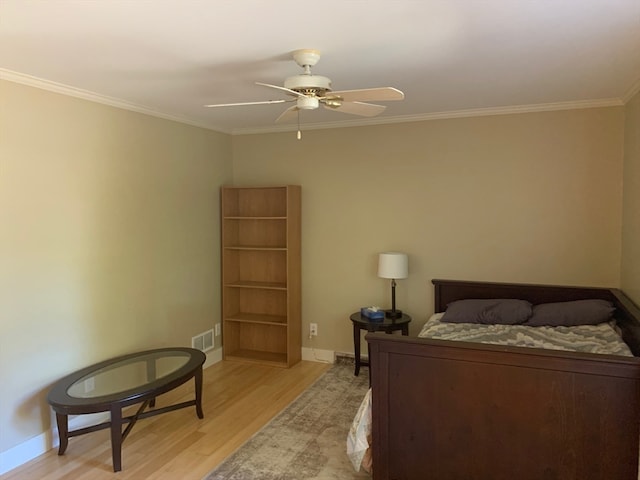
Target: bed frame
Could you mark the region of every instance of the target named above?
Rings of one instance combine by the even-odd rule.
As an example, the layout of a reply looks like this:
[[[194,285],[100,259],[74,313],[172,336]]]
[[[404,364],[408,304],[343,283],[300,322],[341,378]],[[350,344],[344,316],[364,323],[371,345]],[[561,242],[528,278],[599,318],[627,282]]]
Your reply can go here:
[[[372,388],[373,480],[451,479],[496,480],[587,480],[596,479],[637,480],[640,425],[640,358],[501,346],[370,333],[365,337],[369,343]],[[625,340],[635,355],[640,357],[640,311],[620,290],[612,289],[433,280],[435,288],[435,312],[442,312],[450,301],[468,298],[520,298],[535,304],[593,298],[608,299],[617,307],[616,315]]]

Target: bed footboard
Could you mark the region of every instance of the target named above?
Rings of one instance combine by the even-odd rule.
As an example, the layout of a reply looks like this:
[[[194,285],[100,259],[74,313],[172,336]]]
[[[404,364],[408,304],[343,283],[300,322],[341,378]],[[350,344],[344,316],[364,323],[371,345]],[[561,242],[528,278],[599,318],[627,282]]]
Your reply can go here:
[[[638,475],[638,455],[640,427],[640,359],[633,357],[617,357],[424,339],[368,333],[373,393],[373,457],[374,479],[465,479],[580,480],[597,479],[636,480]]]

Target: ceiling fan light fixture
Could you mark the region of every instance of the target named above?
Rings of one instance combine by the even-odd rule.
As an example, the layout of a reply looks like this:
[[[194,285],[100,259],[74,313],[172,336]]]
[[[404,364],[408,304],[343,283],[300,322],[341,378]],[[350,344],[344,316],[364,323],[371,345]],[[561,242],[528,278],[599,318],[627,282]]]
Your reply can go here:
[[[297,98],[297,105],[298,109],[305,110],[311,110],[319,108],[319,98],[312,96],[308,97],[301,97]]]

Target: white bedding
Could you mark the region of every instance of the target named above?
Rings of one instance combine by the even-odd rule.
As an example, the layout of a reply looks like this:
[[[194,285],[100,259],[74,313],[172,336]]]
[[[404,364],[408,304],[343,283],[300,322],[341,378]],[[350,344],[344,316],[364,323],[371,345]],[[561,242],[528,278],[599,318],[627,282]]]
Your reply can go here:
[[[371,464],[370,459],[366,461],[365,456],[370,446],[369,442],[371,429],[371,389],[369,389],[366,394],[352,423],[347,439],[347,453],[353,466],[356,471],[360,471],[361,467],[370,473],[370,469],[366,467]]]
[[[567,327],[563,326],[551,327],[546,326],[536,327],[520,325],[496,325],[440,322],[444,313],[436,313],[426,322],[418,336],[437,339],[475,342],[502,345],[603,354],[634,356],[616,331],[615,322]]]

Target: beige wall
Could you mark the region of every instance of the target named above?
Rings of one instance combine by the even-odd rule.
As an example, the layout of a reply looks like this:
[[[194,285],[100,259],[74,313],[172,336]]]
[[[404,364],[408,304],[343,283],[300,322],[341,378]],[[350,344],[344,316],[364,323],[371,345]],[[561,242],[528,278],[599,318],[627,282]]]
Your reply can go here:
[[[44,395],[53,381],[79,368],[122,353],[171,345],[190,346],[191,336],[210,329],[219,318],[219,186],[231,180],[231,141],[229,136],[8,82],[0,82],[0,381],[0,453],[49,429],[49,412]]]
[[[624,162],[624,188],[622,242],[621,287],[634,301],[638,305],[640,305],[640,93],[637,93],[626,106],[625,113]]]
[[[376,276],[377,252],[396,250],[409,253],[410,277],[397,283],[398,307],[415,317],[410,331],[415,335],[433,308],[431,278],[440,278],[608,286],[618,286],[620,279],[623,138],[624,110],[620,107],[457,119],[378,126],[308,131],[297,141],[294,133],[239,136],[233,138],[234,182],[238,184],[302,184],[303,205],[303,346],[347,352],[353,351],[349,314],[364,305],[390,306],[390,284]],[[305,336],[310,322],[318,323],[320,335],[312,341]]]
[[[375,277],[378,251],[401,250],[410,255],[410,278],[398,282],[398,305],[415,317],[411,333],[416,333],[432,309],[431,277],[612,286],[622,285],[638,292],[638,182],[638,141],[628,137],[638,126],[638,96],[626,107],[447,120],[304,132],[302,142],[292,133],[231,137],[216,133],[7,82],[0,82],[0,379],[0,453],[48,430],[50,417],[44,396],[52,381],[78,368],[120,353],[172,344],[188,345],[192,336],[210,328],[219,317],[219,185],[227,183],[254,185],[293,183],[303,185],[303,318],[305,334],[311,321],[319,324],[319,336],[312,341],[303,336],[304,346],[346,352],[353,350],[348,314],[365,305],[389,306],[390,282]],[[623,144],[626,148],[624,218],[622,192]]]

